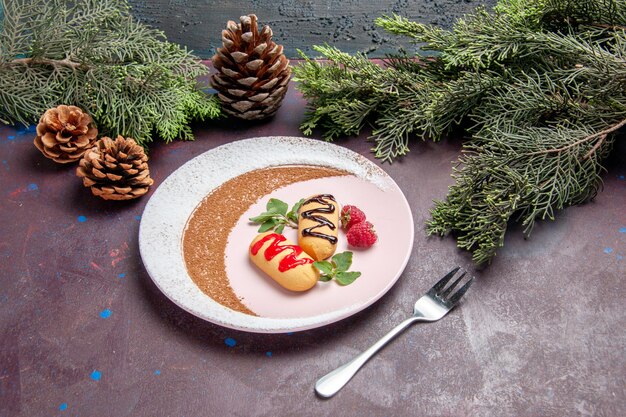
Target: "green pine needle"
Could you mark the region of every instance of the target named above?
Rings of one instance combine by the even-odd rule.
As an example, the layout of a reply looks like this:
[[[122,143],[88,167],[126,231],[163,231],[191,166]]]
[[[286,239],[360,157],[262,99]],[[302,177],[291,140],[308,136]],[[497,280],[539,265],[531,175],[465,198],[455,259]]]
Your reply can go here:
[[[0,27],[0,120],[6,123],[34,124],[47,109],[61,104],[76,105],[91,113],[102,135],[131,137],[144,146],[156,135],[169,142],[174,139],[194,139],[189,125],[192,120],[214,119],[220,115],[220,106],[216,97],[205,94],[195,79],[208,73],[208,69],[193,55],[184,49],[167,41],[164,34],[137,21],[132,17],[126,0],[81,0],[70,2],[63,0],[0,0],[3,17]]]
[[[456,22],[451,31],[414,22],[397,15],[380,17],[375,23],[390,33],[407,37],[423,50],[434,51],[436,56],[400,55],[389,58],[384,67],[373,65],[363,54],[350,55],[328,46],[314,48],[326,59],[320,63],[303,55],[305,61],[294,70],[298,87],[308,101],[307,118],[301,126],[305,135],[320,127],[328,140],[345,135],[356,135],[367,125],[372,125],[375,157],[390,162],[407,153],[414,138],[438,140],[457,127],[466,127],[472,138],[466,143],[453,176],[456,181],[445,200],[436,202],[426,229],[432,234],[454,233],[460,247],[471,250],[477,263],[489,262],[501,246],[510,220],[522,222],[526,235],[530,233],[537,220],[554,219],[557,210],[592,199],[601,187],[602,164],[611,151],[615,133],[626,125],[626,2],[618,0],[500,0],[492,13],[481,7]]]

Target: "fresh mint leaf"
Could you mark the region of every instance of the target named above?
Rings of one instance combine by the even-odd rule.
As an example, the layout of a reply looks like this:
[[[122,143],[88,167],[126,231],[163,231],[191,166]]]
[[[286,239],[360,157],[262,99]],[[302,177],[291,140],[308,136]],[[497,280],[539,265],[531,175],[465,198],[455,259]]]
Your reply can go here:
[[[352,263],[352,259],[353,253],[349,251],[336,254],[332,257],[332,260],[335,265],[337,272],[342,272],[347,271],[350,267]]]
[[[288,204],[276,198],[270,198],[266,205],[266,211],[256,216],[249,218],[252,223],[260,224],[259,233],[274,229],[278,233],[282,233],[285,226],[297,228],[297,219],[298,221],[297,209],[304,200],[303,199],[296,203],[290,212],[287,212],[288,208]]]
[[[319,280],[325,282],[332,280],[334,278],[341,285],[348,285],[355,281],[361,274],[361,272],[347,272],[352,263],[352,259],[353,253],[349,251],[336,254],[332,257],[332,262],[326,261],[317,261],[313,263],[314,267],[320,270],[321,274]]]
[[[332,278],[333,270],[333,266],[330,262],[326,261],[317,261],[313,263],[314,267],[315,267],[321,271],[323,275],[329,275],[331,279]]]
[[[262,233],[271,230],[275,227],[276,227],[278,221],[276,219],[272,218],[262,223],[258,230],[259,233]]]
[[[287,214],[288,208],[288,204],[278,199],[272,198],[268,201],[268,202],[266,207],[267,211],[273,213],[280,214],[284,216]]]
[[[257,224],[263,223],[268,220],[274,217],[276,215],[273,213],[264,212],[257,216],[249,218],[250,221],[254,223],[259,223]]]
[[[354,282],[361,274],[360,272],[350,272],[340,271],[335,274],[335,278],[337,282],[341,285],[348,285]]]
[[[305,201],[304,197],[303,199],[301,199],[295,204],[294,205],[292,209],[293,212],[298,213],[302,205],[303,205]]]
[[[300,199],[297,203],[295,203],[291,210],[287,213],[287,218],[297,223],[298,221],[298,213],[300,208],[304,202],[305,201],[304,199]]]

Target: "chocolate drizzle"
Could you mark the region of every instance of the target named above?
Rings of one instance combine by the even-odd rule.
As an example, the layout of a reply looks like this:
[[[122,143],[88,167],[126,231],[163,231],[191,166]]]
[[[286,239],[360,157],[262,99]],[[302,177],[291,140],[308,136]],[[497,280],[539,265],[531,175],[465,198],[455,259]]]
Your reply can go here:
[[[316,229],[327,225],[332,230],[336,230],[336,225],[324,217],[318,214],[326,214],[333,213],[336,209],[334,196],[327,194],[322,194],[311,197],[302,204],[302,207],[314,202],[325,206],[301,212],[301,216],[306,219],[309,219],[317,223],[316,225],[303,229],[301,234],[304,236],[310,236],[328,240],[333,245],[337,243],[337,237],[314,231]]]

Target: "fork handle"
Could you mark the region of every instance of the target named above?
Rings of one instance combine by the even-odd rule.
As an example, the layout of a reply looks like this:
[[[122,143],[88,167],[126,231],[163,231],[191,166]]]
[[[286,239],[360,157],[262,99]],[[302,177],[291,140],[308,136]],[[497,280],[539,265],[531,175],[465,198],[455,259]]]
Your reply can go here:
[[[369,348],[345,364],[324,376],[319,379],[315,385],[315,390],[318,395],[327,398],[331,397],[339,391],[357,372],[368,360],[397,335],[401,333],[412,324],[423,319],[422,317],[412,317],[402,322],[394,328]]]

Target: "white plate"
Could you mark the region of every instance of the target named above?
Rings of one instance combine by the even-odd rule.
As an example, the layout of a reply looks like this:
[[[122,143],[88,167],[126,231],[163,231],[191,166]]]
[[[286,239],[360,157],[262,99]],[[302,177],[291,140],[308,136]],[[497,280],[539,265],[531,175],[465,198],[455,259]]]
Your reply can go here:
[[[152,195],[143,213],[139,233],[139,246],[142,259],[148,273],[160,290],[177,305],[196,316],[222,326],[251,332],[274,333],[297,331],[323,326],[353,315],[375,302],[391,288],[403,272],[412,250],[414,229],[411,210],[400,188],[383,170],[361,155],[342,147],[316,140],[291,137],[264,137],[237,141],[211,150],[192,159],[169,176]],[[352,285],[341,286],[334,282],[320,283],[306,293],[292,293],[282,289],[253,266],[248,259],[247,249],[259,226],[249,224],[248,218],[261,212],[270,196],[291,203],[314,193],[332,193],[340,204],[354,204],[361,207],[375,226],[380,241],[367,250],[349,249],[341,235],[337,251],[351,250],[355,253],[352,269],[363,273]],[[242,216],[231,232],[224,252],[227,276],[234,291],[257,316],[253,316],[224,307],[199,289],[188,274],[183,257],[182,239],[186,224],[194,210],[207,195],[226,181],[253,170],[282,165],[310,165],[342,169],[354,175],[309,180],[280,188],[265,196],[261,196]],[[294,230],[286,229],[285,234],[294,242],[296,238]]]

